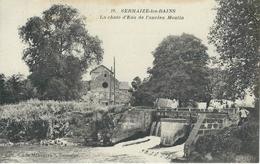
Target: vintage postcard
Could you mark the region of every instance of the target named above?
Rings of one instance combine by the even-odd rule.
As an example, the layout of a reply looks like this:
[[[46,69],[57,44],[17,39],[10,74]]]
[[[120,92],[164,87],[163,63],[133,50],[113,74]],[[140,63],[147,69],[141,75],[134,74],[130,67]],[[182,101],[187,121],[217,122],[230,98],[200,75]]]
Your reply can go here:
[[[169,163],[173,162],[186,163],[259,163],[259,113],[260,57],[259,52],[260,26],[260,1],[254,0],[96,0],[0,0],[0,163],[103,163],[107,162],[132,163]]]

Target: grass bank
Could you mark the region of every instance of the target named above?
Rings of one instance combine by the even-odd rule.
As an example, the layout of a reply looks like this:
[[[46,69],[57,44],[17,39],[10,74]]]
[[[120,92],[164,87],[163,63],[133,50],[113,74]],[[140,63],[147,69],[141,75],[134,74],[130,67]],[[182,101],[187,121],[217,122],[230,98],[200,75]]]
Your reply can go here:
[[[70,137],[85,138],[90,136],[96,133],[97,128],[96,126],[99,121],[99,126],[103,126],[102,125],[99,120],[102,120],[105,113],[112,112],[116,112],[121,110],[121,108],[113,106],[107,107],[106,108],[99,106],[90,106],[86,103],[82,102],[76,102],[72,101],[68,102],[48,101],[29,100],[31,101],[21,102],[17,104],[7,105],[0,106],[0,138],[8,139],[12,142],[21,142],[34,140],[38,141],[44,139],[53,139],[63,137]]]

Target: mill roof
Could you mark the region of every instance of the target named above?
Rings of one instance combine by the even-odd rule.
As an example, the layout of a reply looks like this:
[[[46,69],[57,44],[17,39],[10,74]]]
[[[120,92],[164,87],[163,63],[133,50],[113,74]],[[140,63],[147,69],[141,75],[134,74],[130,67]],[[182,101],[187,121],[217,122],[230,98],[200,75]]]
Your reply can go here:
[[[100,65],[96,67],[90,71],[90,74],[96,70],[101,67],[105,69],[111,73],[113,74],[113,72],[105,66],[104,65]]]

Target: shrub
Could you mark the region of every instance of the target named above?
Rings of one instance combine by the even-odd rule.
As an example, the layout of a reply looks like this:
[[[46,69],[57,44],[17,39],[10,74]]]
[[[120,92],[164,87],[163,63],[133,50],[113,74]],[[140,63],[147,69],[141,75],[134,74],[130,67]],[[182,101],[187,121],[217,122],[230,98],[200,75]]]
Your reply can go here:
[[[230,137],[230,129],[226,129],[222,131],[227,133],[225,134],[221,134],[220,136],[220,133],[216,134],[208,134],[199,138],[195,145],[195,150],[200,153],[203,154],[211,153],[216,154],[222,153],[223,151],[228,152],[238,153],[240,151],[241,147],[241,142],[240,140],[236,138]]]
[[[232,126],[221,130],[216,133],[208,134],[199,138],[195,145],[195,151],[199,153],[202,159],[207,153],[212,153],[213,161],[216,162],[234,162],[238,155],[247,155],[252,156],[255,161],[252,162],[257,162],[259,159],[259,123],[255,117],[251,115],[248,122],[244,123],[242,126]],[[258,117],[258,115],[255,116]]]

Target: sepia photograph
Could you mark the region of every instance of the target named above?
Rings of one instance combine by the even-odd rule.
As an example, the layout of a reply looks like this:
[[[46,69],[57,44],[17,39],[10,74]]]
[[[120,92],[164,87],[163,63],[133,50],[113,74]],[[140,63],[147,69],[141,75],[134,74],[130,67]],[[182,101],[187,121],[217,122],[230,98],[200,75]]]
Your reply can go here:
[[[259,163],[260,57],[260,0],[57,0],[0,0],[0,163]]]

